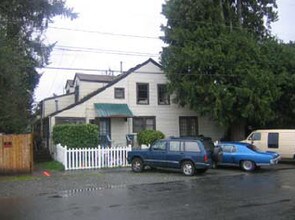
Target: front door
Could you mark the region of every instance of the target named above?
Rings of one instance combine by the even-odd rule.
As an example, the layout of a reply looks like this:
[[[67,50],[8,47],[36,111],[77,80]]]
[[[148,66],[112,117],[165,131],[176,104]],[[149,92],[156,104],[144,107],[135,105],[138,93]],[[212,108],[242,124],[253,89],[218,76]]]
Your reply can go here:
[[[100,144],[103,146],[110,146],[111,144],[111,127],[110,118],[99,118],[99,136]]]

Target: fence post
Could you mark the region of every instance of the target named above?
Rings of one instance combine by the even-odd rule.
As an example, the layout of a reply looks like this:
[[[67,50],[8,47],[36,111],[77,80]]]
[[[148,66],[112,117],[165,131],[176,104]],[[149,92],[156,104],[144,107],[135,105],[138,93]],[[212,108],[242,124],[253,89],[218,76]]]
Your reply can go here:
[[[67,155],[67,146],[65,146],[63,150],[64,154],[63,157],[64,155],[64,161],[63,159],[64,162],[65,170],[68,170],[68,166]]]

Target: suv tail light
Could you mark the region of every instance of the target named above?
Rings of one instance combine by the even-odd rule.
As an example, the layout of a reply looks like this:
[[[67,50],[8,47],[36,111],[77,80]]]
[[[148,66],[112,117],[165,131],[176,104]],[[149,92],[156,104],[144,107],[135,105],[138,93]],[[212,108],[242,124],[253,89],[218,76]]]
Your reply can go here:
[[[204,156],[204,162],[208,162],[208,158],[207,154],[205,155]]]

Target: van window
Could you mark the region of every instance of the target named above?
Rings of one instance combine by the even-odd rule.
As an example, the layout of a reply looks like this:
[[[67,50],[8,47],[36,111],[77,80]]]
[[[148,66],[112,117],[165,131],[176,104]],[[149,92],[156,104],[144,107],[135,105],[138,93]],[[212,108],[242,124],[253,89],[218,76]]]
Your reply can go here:
[[[268,136],[268,148],[278,148],[279,146],[279,133],[269,133]]]
[[[261,140],[261,133],[256,132],[252,134],[249,139],[254,141],[257,140]]]

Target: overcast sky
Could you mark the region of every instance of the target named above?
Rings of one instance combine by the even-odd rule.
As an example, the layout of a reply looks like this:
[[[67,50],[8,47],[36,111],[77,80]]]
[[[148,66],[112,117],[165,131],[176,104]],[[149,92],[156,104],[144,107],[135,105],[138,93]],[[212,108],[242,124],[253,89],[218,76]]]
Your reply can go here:
[[[159,62],[159,53],[163,47],[163,43],[159,38],[162,34],[160,27],[165,21],[165,17],[161,15],[162,4],[166,1],[160,0],[67,0],[67,5],[74,8],[75,11],[79,13],[79,17],[75,20],[71,21],[63,18],[56,18],[49,28],[46,34],[46,43],[52,43],[57,42],[56,46],[51,55],[49,68],[40,70],[42,74],[39,84],[35,91],[35,100],[40,101],[55,94],[59,95],[64,93],[64,87],[67,79],[73,79],[75,73],[80,72],[92,74],[105,74],[105,70],[110,69],[116,71],[120,71],[120,62],[123,63],[124,72],[151,57]],[[273,25],[273,33],[281,39],[285,41],[295,41],[295,30],[292,25],[295,20],[295,0],[277,0],[279,8],[279,21]],[[97,72],[83,70],[83,69],[98,70]],[[76,68],[82,70],[70,70],[70,68]]]

